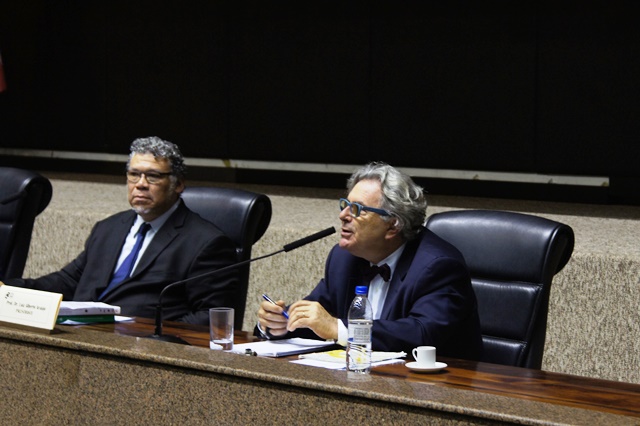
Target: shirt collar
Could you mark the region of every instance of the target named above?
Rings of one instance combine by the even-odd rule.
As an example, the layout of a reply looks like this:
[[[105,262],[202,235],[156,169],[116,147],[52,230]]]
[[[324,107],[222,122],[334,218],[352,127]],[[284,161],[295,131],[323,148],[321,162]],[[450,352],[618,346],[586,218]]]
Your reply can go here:
[[[406,245],[406,243],[404,243],[396,250],[387,257],[375,265],[380,266],[386,263],[390,267],[391,273],[391,277],[392,277],[399,260]],[[370,266],[375,266],[372,262]]]
[[[181,199],[178,199],[167,211],[157,218],[150,222],[149,223],[152,231],[156,232],[159,230],[178,207],[180,203]],[[137,231],[144,221],[138,214],[135,220],[134,227]]]

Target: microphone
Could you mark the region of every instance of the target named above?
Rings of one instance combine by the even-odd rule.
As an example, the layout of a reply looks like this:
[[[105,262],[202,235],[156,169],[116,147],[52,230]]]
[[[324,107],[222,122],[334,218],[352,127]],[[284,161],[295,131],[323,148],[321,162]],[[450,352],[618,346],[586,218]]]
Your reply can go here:
[[[22,198],[26,196],[26,190],[22,190],[18,192],[9,196],[2,200],[0,202],[1,205],[5,205],[18,199]]]
[[[293,242],[288,244],[284,245],[282,250],[278,252],[274,253],[275,254],[283,251],[288,252],[315,241],[323,238],[336,232],[335,227],[330,227],[326,229],[316,233]]]
[[[147,337],[157,340],[183,344],[190,344],[177,336],[163,335],[162,326],[162,299],[166,292],[177,286],[182,285],[190,281],[214,275],[221,272],[240,267],[258,260],[270,257],[283,252],[288,252],[328,236],[336,232],[335,227],[330,227],[321,231],[288,244],[284,245],[282,249],[262,256],[242,261],[211,271],[192,277],[171,283],[164,287],[160,293],[158,303],[156,306],[155,329],[154,334]]]

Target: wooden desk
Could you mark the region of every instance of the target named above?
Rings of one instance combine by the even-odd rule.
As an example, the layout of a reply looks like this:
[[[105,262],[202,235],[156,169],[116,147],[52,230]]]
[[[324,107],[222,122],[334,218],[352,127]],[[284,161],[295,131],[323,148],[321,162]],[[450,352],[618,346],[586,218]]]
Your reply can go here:
[[[208,328],[173,323],[165,325],[165,334],[179,335],[194,346],[182,346],[144,338],[153,332],[152,320],[138,319],[133,323],[107,324],[74,327],[59,326],[54,334],[46,335],[0,326],[0,382],[3,388],[0,404],[5,419],[11,418],[14,424],[104,423],[113,424],[221,423],[230,424],[282,424],[282,418],[289,424],[341,424],[357,422],[363,424],[416,423],[479,424],[498,423],[545,424],[640,424],[640,385],[628,384],[445,358],[450,367],[438,374],[416,374],[401,365],[389,365],[375,368],[370,376],[351,376],[345,372],[297,365],[281,360],[232,354],[208,350]],[[253,339],[249,333],[237,333],[237,342]]]

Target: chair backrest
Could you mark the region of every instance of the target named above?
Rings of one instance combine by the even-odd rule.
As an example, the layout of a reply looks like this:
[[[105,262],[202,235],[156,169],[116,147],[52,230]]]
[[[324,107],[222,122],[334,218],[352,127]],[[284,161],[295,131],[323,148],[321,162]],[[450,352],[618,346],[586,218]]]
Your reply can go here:
[[[224,232],[235,244],[238,262],[250,259],[253,244],[263,236],[270,222],[272,211],[271,200],[265,195],[237,189],[210,187],[188,187],[182,192],[182,197],[186,205],[204,219],[214,224]],[[250,265],[246,264],[238,269],[239,288],[234,298],[235,327],[241,330],[243,321],[249,282]]]
[[[567,225],[536,216],[502,211],[469,210],[438,213],[429,217],[426,227],[455,246],[462,252],[470,272],[473,287],[477,298],[484,348],[483,361],[501,364],[540,369],[544,350],[550,290],[553,277],[569,262],[574,246],[574,234],[572,229]]]
[[[31,171],[8,167],[0,167],[0,279],[21,278],[24,270],[29,251],[35,217],[48,206],[52,196],[52,187],[49,180],[37,173]]]

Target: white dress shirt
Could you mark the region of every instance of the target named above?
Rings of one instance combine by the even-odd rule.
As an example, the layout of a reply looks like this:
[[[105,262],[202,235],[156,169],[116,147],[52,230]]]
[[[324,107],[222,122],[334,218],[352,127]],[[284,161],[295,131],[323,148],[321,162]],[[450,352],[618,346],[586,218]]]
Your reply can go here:
[[[136,260],[132,271],[134,271],[147,248],[159,229],[161,228],[169,217],[177,208],[179,204],[179,199],[170,209],[159,217],[148,223],[151,227],[147,232],[139,253]],[[138,232],[144,221],[138,214],[129,232],[122,247],[118,261],[113,272],[117,271],[120,266],[132,250],[136,240]]]
[[[390,255],[377,264],[378,267],[386,263],[390,267],[391,273],[389,282],[385,282],[380,275],[376,275],[369,284],[368,298],[372,306],[373,314],[373,319],[376,320],[380,318],[388,292],[390,280],[391,281],[400,257],[407,243],[405,243]],[[340,319],[338,319],[338,338],[337,343],[343,346],[347,346],[348,334],[348,329]],[[371,264],[372,267],[377,265]]]

